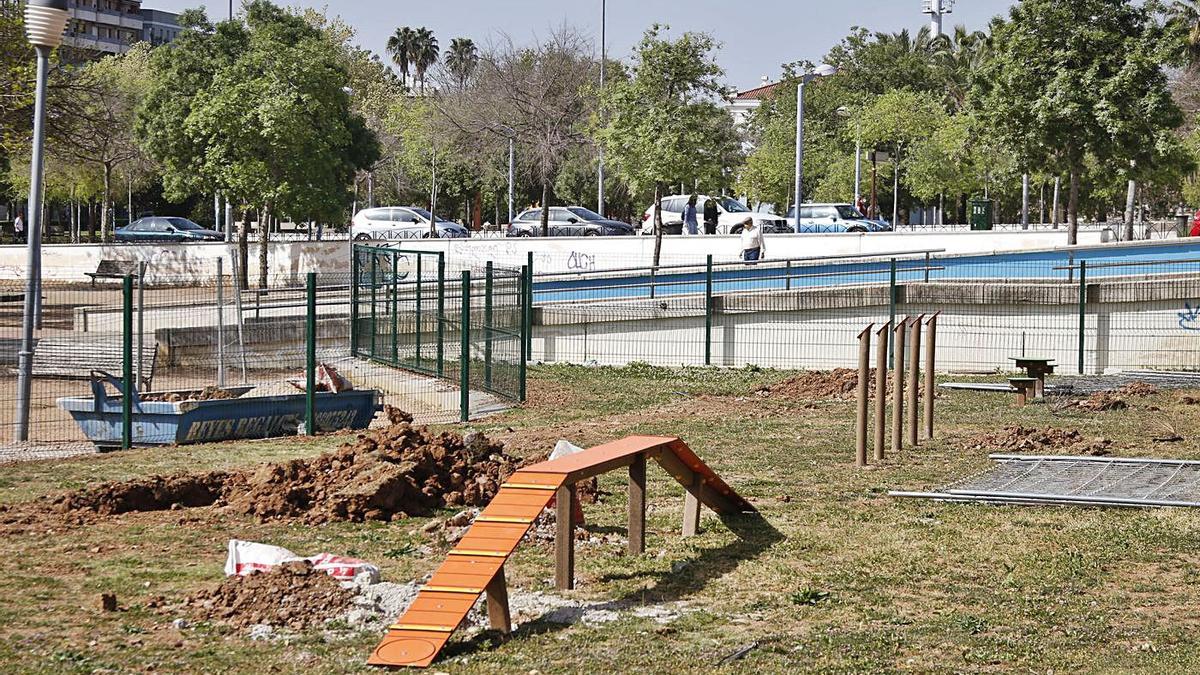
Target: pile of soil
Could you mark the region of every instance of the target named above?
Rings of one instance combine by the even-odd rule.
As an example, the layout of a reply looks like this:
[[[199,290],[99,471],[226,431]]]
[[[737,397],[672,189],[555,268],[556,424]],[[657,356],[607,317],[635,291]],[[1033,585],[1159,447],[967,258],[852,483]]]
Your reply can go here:
[[[1123,410],[1129,407],[1127,403],[1121,398],[1112,392],[1099,392],[1087,398],[1074,402],[1074,406],[1086,411],[1093,412],[1099,412],[1115,410]]]
[[[262,624],[299,630],[322,625],[330,618],[340,615],[350,607],[354,593],[342,587],[338,581],[324,572],[314,571],[308,561],[288,562],[267,572],[259,572],[246,576],[227,577],[217,588],[200,592],[186,599],[184,609],[200,620],[214,621],[240,627],[247,627]]]
[[[1133,382],[1124,386],[1117,390],[1118,394],[1130,397],[1147,397],[1157,395],[1158,389],[1154,386],[1145,382]]]
[[[239,394],[213,386],[207,386],[202,390],[194,392],[159,394],[148,394],[141,397],[142,401],[153,402],[195,402],[215,400],[226,400],[239,398]]]
[[[1011,426],[996,432],[988,432],[976,435],[963,443],[961,448],[973,451],[984,450],[990,453],[1015,454],[1058,454],[1054,451],[1068,450],[1068,454],[1081,455],[1102,456],[1108,453],[1114,442],[1104,438],[1088,439],[1077,430],[1053,428],[1037,429],[1018,426]]]
[[[58,497],[54,505],[63,513],[91,511],[102,515],[214,505],[234,513],[256,516],[259,520],[300,519],[313,524],[335,521],[391,520],[428,512],[441,507],[484,506],[493,498],[501,483],[523,463],[480,434],[463,437],[449,433],[435,434],[428,429],[403,422],[365,433],[336,450],[313,458],[264,465],[243,471],[163,476],[100,484]]]
[[[776,384],[760,386],[754,393],[762,397],[776,397],[788,399],[815,400],[850,400],[857,396],[859,373],[857,369],[840,368],[829,371],[807,371]],[[875,396],[877,369],[872,368],[869,373],[868,380],[869,396]],[[891,373],[888,373],[887,393],[889,396],[893,389]],[[924,394],[924,385],[919,383],[922,397]]]

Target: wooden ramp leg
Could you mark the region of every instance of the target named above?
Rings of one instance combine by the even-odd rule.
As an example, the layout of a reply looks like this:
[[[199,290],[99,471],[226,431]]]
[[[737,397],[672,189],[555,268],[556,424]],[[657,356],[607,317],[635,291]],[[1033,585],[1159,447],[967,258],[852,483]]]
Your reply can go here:
[[[489,622],[491,628],[507,635],[512,631],[511,619],[504,567],[502,565],[485,589],[486,593]]]
[[[570,590],[574,588],[574,545],[575,523],[574,515],[578,504],[577,490],[574,484],[558,487],[556,502],[556,518],[557,522],[556,539],[556,558],[555,581],[557,590]]]
[[[646,469],[647,463],[645,454],[640,454],[629,467],[628,532],[628,552],[632,555],[637,555],[645,552],[646,488]]]
[[[703,484],[703,479],[699,473],[693,473],[691,487],[686,490],[685,497],[683,528],[683,537],[689,537],[697,535],[699,527],[701,506],[698,497],[699,492]]]

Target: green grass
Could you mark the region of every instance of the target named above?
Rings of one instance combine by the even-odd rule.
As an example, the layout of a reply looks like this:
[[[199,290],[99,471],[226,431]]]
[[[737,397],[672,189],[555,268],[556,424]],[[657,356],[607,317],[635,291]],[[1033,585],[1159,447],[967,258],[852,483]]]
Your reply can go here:
[[[706,512],[700,537],[681,539],[682,489],[657,468],[650,469],[647,555],[631,557],[616,545],[578,547],[576,598],[629,601],[633,606],[682,602],[689,610],[665,627],[626,611],[616,623],[562,627],[534,621],[503,643],[490,639],[453,643],[435,672],[730,672],[1194,672],[1199,668],[1200,528],[1191,511],[993,507],[890,499],[886,490],[934,488],[988,467],[986,452],[962,450],[963,437],[1010,424],[1072,428],[1116,441],[1115,455],[1200,457],[1200,419],[1172,393],[1131,401],[1132,409],[1095,414],[1056,414],[1046,405],[1012,408],[1007,397],[958,391],[939,399],[938,440],[863,471],[853,468],[853,402],[820,402],[814,407],[752,395],[754,388],[786,377],[786,373],[747,370],[552,367],[532,370],[533,404],[477,425],[523,454],[544,450],[559,436],[585,445],[634,433],[681,435],[731,486],[755,502],[764,519],[731,521],[734,531]],[[7,565],[0,582],[0,669],[6,672],[218,672],[368,672],[362,663],[380,635],[359,633],[332,640],[315,631],[288,642],[251,642],[237,631],[206,623],[179,633],[169,625],[175,615],[145,608],[153,597],[179,598],[220,580],[226,540],[234,537],[274,543],[305,554],[323,551],[359,556],[381,565],[388,580],[419,579],[442,562],[444,546],[422,555],[424,518],[389,524],[268,524],[199,509],[123,516],[74,527],[50,519],[0,538]],[[209,470],[318,454],[345,439],[330,437],[125,452],[73,461],[0,467],[0,503],[16,503],[96,481],[186,470]],[[523,546],[508,566],[511,588],[546,591],[554,570],[551,548]],[[624,477],[614,472],[600,481],[611,496],[586,510],[590,528],[621,533],[625,519]],[[1188,440],[1170,445],[1149,442],[1164,420]],[[105,615],[95,608],[101,592],[115,592],[124,611]],[[745,658],[718,667],[721,658],[757,641]]]

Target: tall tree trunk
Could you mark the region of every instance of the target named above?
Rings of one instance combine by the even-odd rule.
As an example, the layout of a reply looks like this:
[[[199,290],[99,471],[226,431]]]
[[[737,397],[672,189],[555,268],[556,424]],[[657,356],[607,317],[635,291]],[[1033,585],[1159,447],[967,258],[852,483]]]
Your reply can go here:
[[[1052,227],[1057,230],[1060,222],[1060,177],[1056,176],[1054,180],[1052,203]]]
[[[542,237],[549,237],[548,221],[549,215],[549,182],[543,181],[542,188],[541,219]]]
[[[1135,203],[1137,192],[1137,181],[1131,177],[1128,183],[1127,197],[1126,201],[1124,234],[1123,239],[1126,241],[1132,241],[1134,237]],[[1131,161],[1131,169],[1136,166],[1135,162]]]
[[[258,284],[259,288],[264,289],[268,288],[268,251],[270,236],[270,226],[272,214],[272,205],[269,200],[264,206],[260,215],[259,222],[259,275]]]
[[[249,288],[248,279],[248,240],[250,221],[250,211],[248,205],[243,211],[242,220],[239,231],[238,252],[239,260],[238,273],[238,277],[239,290],[245,290]]]
[[[111,177],[112,169],[110,165],[106,163],[103,167],[103,201],[101,209],[101,241],[107,243],[110,226],[111,216],[112,216],[110,207],[111,199]]]
[[[1080,178],[1078,169],[1072,168],[1070,175],[1070,183],[1068,203],[1068,245],[1073,245],[1077,244],[1078,238],[1078,212],[1079,200]]]
[[[96,223],[94,203],[89,201],[88,206],[88,219],[89,239],[89,243],[96,243],[97,241]]]
[[[663,232],[662,211],[662,186],[661,182],[656,182],[655,187],[653,223],[654,227],[655,245],[652,265],[657,268],[660,264]]]

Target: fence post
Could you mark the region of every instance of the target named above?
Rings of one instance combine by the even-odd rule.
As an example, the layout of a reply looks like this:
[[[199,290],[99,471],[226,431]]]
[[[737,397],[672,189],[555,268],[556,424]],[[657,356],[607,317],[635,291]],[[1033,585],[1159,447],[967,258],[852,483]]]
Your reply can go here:
[[[399,326],[398,315],[398,262],[399,254],[393,251],[391,254],[391,305],[390,309],[391,313],[391,362],[393,366],[398,365],[399,358],[398,343]]]
[[[926,439],[933,439],[934,435],[935,378],[936,354],[936,334],[938,317],[941,312],[937,312],[927,320],[925,343],[925,381],[926,397],[924,401],[924,433]]]
[[[791,278],[792,262],[789,258],[785,263],[785,290],[790,291],[791,289]]]
[[[712,340],[713,318],[713,255],[707,255],[706,267],[705,308],[705,366],[712,366]]]
[[[123,338],[122,342],[123,382],[124,391],[122,397],[122,449],[128,449],[132,447],[132,402],[135,389],[134,380],[133,357],[133,275],[126,275],[123,279]]]
[[[485,311],[483,328],[485,341],[484,358],[484,365],[485,375],[484,380],[486,389],[492,389],[492,373],[493,339],[492,331],[493,319],[493,308],[494,266],[492,261],[488,261],[486,265],[485,278]]]
[[[418,370],[422,369],[422,341],[423,319],[422,315],[423,293],[423,266],[422,261],[424,256],[417,252],[416,273],[416,278],[415,313],[414,317],[415,327],[415,363]],[[439,375],[441,370],[439,358]]]
[[[650,269],[649,298],[654,300],[656,296],[656,274],[657,268],[652,265]]]
[[[521,344],[520,349],[519,376],[519,401],[525,402],[527,395],[527,365],[529,358],[525,339],[527,327],[526,322],[527,315],[530,310],[527,303],[527,294],[526,290],[528,275],[528,269],[525,265],[521,267],[521,280],[518,286],[520,296],[520,320],[521,324],[520,335]]]
[[[137,338],[136,371],[136,379],[139,389],[146,386],[143,377],[144,329],[144,303],[145,278],[148,266],[144,260],[138,263],[138,288],[137,311]]]
[[[1086,315],[1087,295],[1086,272],[1087,267],[1086,260],[1081,260],[1079,268],[1079,302],[1078,317],[1079,321],[1078,338],[1078,373],[1083,376],[1085,367],[1085,351],[1086,339],[1085,335],[1086,325]]]
[[[370,317],[370,355],[372,359],[377,358],[377,290],[378,268],[378,252],[372,252],[371,257],[370,280],[370,300],[371,304]]]
[[[317,272],[308,272],[307,279],[306,345],[306,384],[305,427],[307,435],[312,436],[316,434],[316,382],[317,360],[316,352],[317,338]]]
[[[896,321],[897,289],[897,262],[894,257],[890,261],[889,302],[889,324],[893,330],[889,334],[889,368],[894,364],[895,350],[894,330],[897,326]]]
[[[868,406],[870,375],[870,344],[873,325],[869,325],[858,336],[859,346],[856,421],[856,466],[861,468],[867,466],[867,440]]]
[[[526,289],[528,303],[527,324],[527,331],[525,337],[527,344],[526,355],[532,361],[532,335],[533,315],[534,293],[533,285],[534,271],[534,260],[533,251],[528,251],[526,266],[527,266],[528,282]]]
[[[351,280],[350,286],[351,292],[351,318],[350,345],[352,355],[358,356],[359,337],[359,299],[360,267],[358,253],[358,247],[356,246],[352,249]]]
[[[226,383],[225,364],[225,334],[224,307],[223,256],[216,259],[217,271],[216,299],[217,305],[217,384],[219,388],[224,388]],[[353,326],[351,326],[351,337],[353,337]]]
[[[925,257],[924,274],[924,283],[929,283],[930,279],[931,255],[929,252],[926,252],[924,256]]]
[[[888,355],[889,337],[892,325],[888,324],[880,328],[876,335],[878,342],[876,347],[875,400],[874,456],[875,462],[882,462],[885,458],[887,390],[888,374]]]
[[[904,433],[903,435],[905,394],[905,347],[906,333],[908,329],[908,318],[895,326],[893,330],[894,349],[893,360],[893,400],[892,423],[892,448],[894,454],[899,453],[903,448]]]
[[[908,386],[907,399],[907,414],[908,442],[911,447],[916,447],[919,442],[919,392],[921,384],[920,378],[922,329],[924,322],[924,315],[914,318],[910,323],[910,333],[908,342],[909,358]]]
[[[460,387],[460,421],[464,423],[468,422],[470,418],[470,324],[471,302],[471,274],[469,270],[462,271],[461,314]]]
[[[445,310],[445,253],[438,252],[438,284],[437,307],[437,373],[439,377],[444,376],[445,328],[446,319]]]

